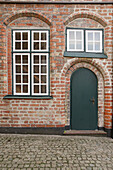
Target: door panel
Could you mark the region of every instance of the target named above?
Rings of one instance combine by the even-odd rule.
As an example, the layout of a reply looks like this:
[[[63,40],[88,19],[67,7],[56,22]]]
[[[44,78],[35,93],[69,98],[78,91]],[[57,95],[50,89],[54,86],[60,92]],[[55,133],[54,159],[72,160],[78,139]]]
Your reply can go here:
[[[71,127],[72,129],[83,130],[93,130],[97,129],[97,79],[94,73],[88,69],[84,68],[80,68],[73,73],[71,79]]]

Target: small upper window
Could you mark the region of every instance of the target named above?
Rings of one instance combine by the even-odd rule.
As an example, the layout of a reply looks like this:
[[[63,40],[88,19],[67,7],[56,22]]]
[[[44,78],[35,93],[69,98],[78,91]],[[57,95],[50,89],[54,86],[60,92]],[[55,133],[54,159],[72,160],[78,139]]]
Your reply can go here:
[[[68,29],[67,32],[67,51],[83,51],[84,49],[84,37],[83,30],[80,30],[76,29],[78,30],[72,29]]]
[[[102,52],[102,31],[88,30],[86,30],[86,52]]]

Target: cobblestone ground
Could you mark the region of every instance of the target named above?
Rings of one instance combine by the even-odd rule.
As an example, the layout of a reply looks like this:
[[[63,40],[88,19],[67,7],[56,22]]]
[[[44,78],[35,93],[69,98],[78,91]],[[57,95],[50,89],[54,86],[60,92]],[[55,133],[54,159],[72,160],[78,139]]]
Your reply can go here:
[[[104,137],[100,137],[66,136],[52,136],[30,135],[12,135],[0,134],[0,170],[20,170],[18,169],[36,170],[40,169],[41,170],[81,170],[113,170],[113,139]]]

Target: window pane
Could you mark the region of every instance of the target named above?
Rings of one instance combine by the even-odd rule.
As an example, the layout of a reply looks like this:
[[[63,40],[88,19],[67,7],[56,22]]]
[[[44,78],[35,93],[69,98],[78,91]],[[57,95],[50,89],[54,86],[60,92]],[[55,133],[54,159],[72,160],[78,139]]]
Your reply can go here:
[[[15,42],[15,49],[17,50],[21,50],[21,42]]]
[[[41,83],[46,83],[46,75],[41,75]]]
[[[39,42],[34,42],[34,50],[39,50]]]
[[[21,66],[20,65],[16,65],[16,73],[21,73]]]
[[[34,73],[39,73],[39,67],[40,66],[36,65],[34,67]]]
[[[100,41],[100,33],[99,32],[95,32],[95,39],[96,41]]]
[[[24,65],[22,66],[23,68],[23,73],[28,73],[28,65]]]
[[[28,63],[28,55],[23,55],[22,58],[22,63]]]
[[[34,63],[39,64],[39,55],[34,55]]]
[[[75,32],[73,31],[69,31],[69,39],[75,39]]]
[[[93,32],[88,32],[88,40],[93,40]]]
[[[43,66],[42,64],[41,69],[41,73],[46,73],[46,66],[45,65]]]
[[[34,83],[39,83],[39,75],[34,75]]]
[[[28,42],[22,42],[22,49],[25,50],[26,49],[27,51],[28,47]]]
[[[100,51],[100,44],[101,43],[97,42],[95,44],[95,49],[96,51]]]
[[[82,32],[81,31],[77,31],[76,34],[76,40],[81,40],[82,38]]]
[[[28,32],[23,32],[22,35],[22,39],[24,40],[28,40]]]
[[[34,85],[34,93],[39,93],[39,85]]]
[[[89,42],[91,43],[88,43],[88,50],[93,50],[93,42]]]
[[[69,49],[70,49],[74,50],[75,48],[75,42],[69,42]]]
[[[17,63],[21,63],[21,55],[16,55],[15,58],[15,62]]]
[[[46,55],[41,55],[41,63],[46,63]]]
[[[46,42],[41,42],[41,50],[46,50]]]
[[[46,85],[41,85],[41,93],[46,93]]]
[[[23,85],[23,93],[28,93],[28,85]]]
[[[16,93],[21,93],[21,85],[16,85]]]
[[[21,83],[21,75],[16,75],[16,83]]]
[[[23,83],[28,83],[28,75],[23,75]]]
[[[81,41],[77,41],[76,44],[76,49],[79,50],[80,49],[81,51],[82,47],[82,42]]]
[[[16,32],[15,35],[15,40],[21,40],[21,33],[20,32]]]
[[[34,33],[34,40],[39,40],[39,33]]]
[[[41,33],[41,40],[46,40],[46,33]]]

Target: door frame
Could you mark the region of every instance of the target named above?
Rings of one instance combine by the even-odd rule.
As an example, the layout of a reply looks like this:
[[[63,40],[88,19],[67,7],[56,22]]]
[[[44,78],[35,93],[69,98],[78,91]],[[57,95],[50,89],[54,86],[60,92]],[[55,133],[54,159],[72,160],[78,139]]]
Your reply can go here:
[[[78,68],[72,72],[70,79],[70,122],[69,129],[72,129],[72,76],[74,73],[75,72],[79,69],[81,68],[85,68],[86,67],[80,67]],[[98,125],[98,79],[96,75],[93,71],[88,68],[85,69],[88,69],[89,70],[96,76],[97,80],[97,105],[96,109],[97,115],[97,130],[99,128]]]

